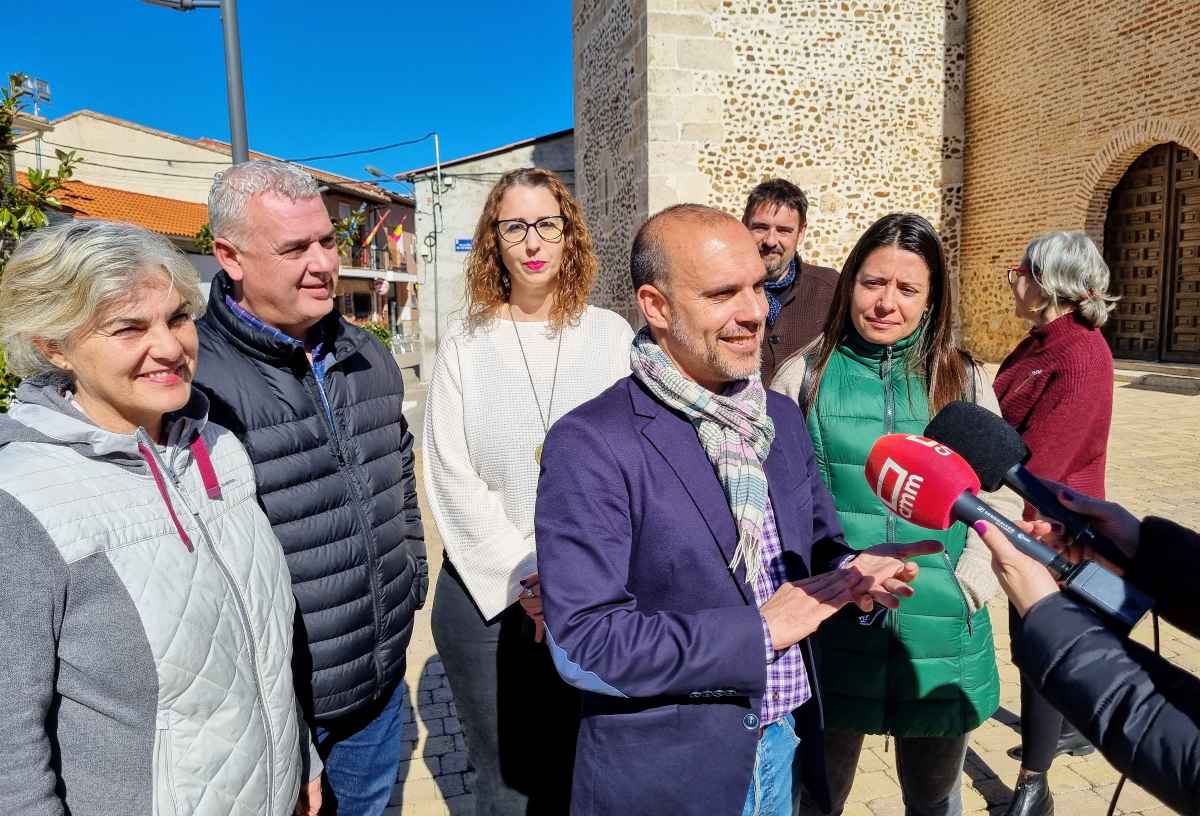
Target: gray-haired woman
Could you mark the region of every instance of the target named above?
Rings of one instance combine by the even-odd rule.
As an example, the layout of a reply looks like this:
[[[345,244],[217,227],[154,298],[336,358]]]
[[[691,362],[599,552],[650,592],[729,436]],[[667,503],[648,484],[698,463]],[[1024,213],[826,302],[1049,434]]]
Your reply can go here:
[[[289,574],[272,530],[257,504],[251,463],[231,432],[206,421],[207,400],[191,387],[199,345],[193,319],[202,304],[196,272],[168,242],[138,227],[88,220],[44,228],[19,242],[0,283],[0,343],[14,372],[26,377],[0,426],[0,721],[6,724],[0,750],[0,796],[5,812],[95,814],[315,814],[319,808],[321,767],[298,712],[291,671],[293,607]]]
[[[1109,271],[1101,255],[1086,233],[1059,231],[1036,238],[1027,246],[1020,264],[1007,270],[1017,316],[1032,322],[1030,333],[1001,364],[994,385],[1003,416],[1022,436],[1032,455],[1026,466],[1038,476],[1064,483],[1082,494],[1103,498],[1107,444],[1111,419],[1114,377],[1112,355],[1100,331],[1116,299],[1108,295]],[[1063,718],[1023,676],[1021,687],[1022,747],[1011,753],[1023,763],[1008,816],[1040,816],[1054,812],[1046,774],[1056,753],[1088,754],[1092,749],[1076,732],[1061,733]],[[1010,630],[1016,637],[1021,620],[1010,606]]]

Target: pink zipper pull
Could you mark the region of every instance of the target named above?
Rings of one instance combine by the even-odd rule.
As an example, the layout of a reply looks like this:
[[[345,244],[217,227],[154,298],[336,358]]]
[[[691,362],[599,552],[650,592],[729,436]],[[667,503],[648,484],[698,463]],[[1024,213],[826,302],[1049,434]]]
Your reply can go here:
[[[138,449],[150,470],[160,494],[168,510],[171,519],[188,552],[194,552],[194,548],[189,536],[177,516],[173,506],[162,474],[152,453],[145,444],[138,442]]]
[[[204,487],[209,498],[215,500],[222,499],[222,494],[218,478],[213,467],[207,446],[200,435],[197,435],[190,447],[198,467]]]

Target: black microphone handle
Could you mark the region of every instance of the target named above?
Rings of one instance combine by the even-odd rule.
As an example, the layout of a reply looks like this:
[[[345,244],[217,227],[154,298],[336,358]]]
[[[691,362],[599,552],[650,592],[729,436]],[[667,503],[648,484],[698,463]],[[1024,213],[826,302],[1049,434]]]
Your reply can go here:
[[[1064,579],[1075,567],[1051,548],[1028,535],[1009,520],[968,491],[964,491],[955,501],[951,512],[955,518],[969,525],[980,520],[984,521],[998,528],[1018,550],[1047,567],[1058,581]]]
[[[1095,562],[1087,561],[1074,565],[1047,546],[1029,536],[1007,519],[968,491],[964,491],[953,504],[952,514],[955,518],[969,524],[982,520],[997,527],[1017,549],[1045,566],[1062,585],[1063,591],[1108,617],[1128,633],[1153,605],[1153,600],[1132,584],[1108,571]]]
[[[1131,564],[1130,558],[1111,540],[1097,533],[1092,529],[1088,518],[1064,506],[1055,492],[1043,480],[1036,476],[1021,464],[1017,464],[1004,473],[1004,483],[1032,505],[1045,517],[1060,522],[1074,541],[1089,547],[1102,557],[1123,569],[1128,569]]]

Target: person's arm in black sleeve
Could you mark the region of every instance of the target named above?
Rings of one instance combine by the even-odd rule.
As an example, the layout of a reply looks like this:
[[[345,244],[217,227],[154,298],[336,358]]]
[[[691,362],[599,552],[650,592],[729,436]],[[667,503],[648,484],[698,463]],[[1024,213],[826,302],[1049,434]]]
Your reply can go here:
[[[1132,582],[1143,589],[1155,599],[1155,608],[1161,617],[1195,637],[1200,637],[1200,607],[1195,598],[1195,586],[1200,580],[1200,534],[1162,518],[1148,517],[1141,524],[1138,546],[1128,576]]]
[[[1172,808],[1186,814],[1200,813],[1200,680],[1142,646],[1108,629],[1098,614],[1062,593],[1054,593],[1032,606],[1024,617],[1021,636],[1014,643],[1014,661],[1047,699],[1120,771]]]
[[[415,472],[414,439],[406,420],[401,418],[401,438],[403,509],[405,520],[405,544],[413,558],[416,571],[412,593],[416,594],[416,608],[422,608],[426,602],[428,587],[428,569],[426,545],[421,514],[418,502]]]

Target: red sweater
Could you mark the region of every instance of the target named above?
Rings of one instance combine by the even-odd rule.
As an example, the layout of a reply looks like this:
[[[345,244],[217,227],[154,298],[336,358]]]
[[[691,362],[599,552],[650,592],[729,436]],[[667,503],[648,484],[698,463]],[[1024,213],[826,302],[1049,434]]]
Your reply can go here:
[[[1114,378],[1112,354],[1100,331],[1090,327],[1071,312],[1041,327],[1034,327],[1001,365],[994,384],[1004,418],[1019,432],[1033,455],[1025,466],[1037,476],[1062,482],[1084,494],[1104,498],[1106,453],[1111,421]]]

